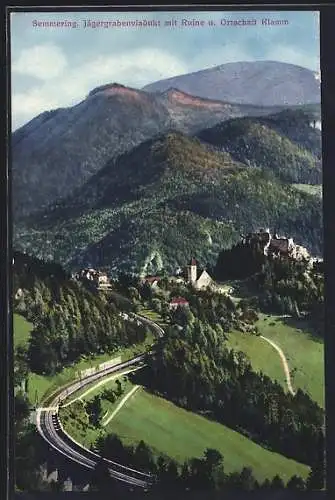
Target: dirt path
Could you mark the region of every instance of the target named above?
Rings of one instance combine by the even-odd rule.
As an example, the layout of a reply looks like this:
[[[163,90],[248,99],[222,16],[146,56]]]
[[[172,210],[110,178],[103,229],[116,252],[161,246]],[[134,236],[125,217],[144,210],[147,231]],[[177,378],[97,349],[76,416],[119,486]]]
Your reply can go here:
[[[105,421],[102,425],[105,426],[109,423],[124,405],[131,396],[138,390],[140,386],[138,385],[137,385],[133,387],[121,401],[116,408],[112,413]]]
[[[285,356],[281,348],[271,340],[263,336],[259,337],[266,341],[272,346],[272,347],[276,349],[279,354],[280,355],[284,370],[285,373],[288,390],[292,395],[295,395],[295,392],[292,386],[290,372],[288,364]]]

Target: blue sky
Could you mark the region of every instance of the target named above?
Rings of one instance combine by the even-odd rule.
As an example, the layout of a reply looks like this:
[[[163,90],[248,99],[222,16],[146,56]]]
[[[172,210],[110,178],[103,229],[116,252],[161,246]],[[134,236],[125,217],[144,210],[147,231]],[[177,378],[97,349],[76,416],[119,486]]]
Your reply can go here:
[[[286,11],[264,12],[233,12],[229,11],[211,12],[153,12],[131,13],[86,11],[88,12],[16,12],[11,14],[11,54],[12,110],[13,130],[45,110],[73,105],[84,99],[88,92],[98,85],[114,82],[139,88],[153,81],[235,61],[275,60],[299,65],[319,72],[319,16],[317,12],[290,12]],[[99,21],[133,20],[160,20],[160,27],[84,28],[84,20]],[[33,21],[69,21],[77,23],[76,27],[35,27]],[[257,19],[257,26],[221,26],[222,19],[248,20]],[[205,27],[184,27],[180,25],[182,19],[205,20]],[[267,26],[261,25],[261,18],[289,21],[287,25]],[[165,21],[173,18],[178,22],[176,27],[164,27]],[[206,25],[209,20],[214,20],[215,26]]]

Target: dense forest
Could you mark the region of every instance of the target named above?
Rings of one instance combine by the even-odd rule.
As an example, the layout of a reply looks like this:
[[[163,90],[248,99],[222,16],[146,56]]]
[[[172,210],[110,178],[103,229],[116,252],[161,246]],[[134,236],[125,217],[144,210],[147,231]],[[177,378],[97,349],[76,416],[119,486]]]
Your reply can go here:
[[[42,374],[53,375],[67,364],[77,360],[83,355],[91,353],[112,352],[119,348],[143,342],[146,335],[146,330],[144,326],[125,321],[120,315],[118,307],[102,295],[89,289],[82,284],[74,280],[57,264],[47,263],[20,253],[15,253],[14,262],[13,289],[15,290],[14,311],[23,315],[34,325],[26,355],[26,359],[30,370]],[[20,348],[20,358],[24,357]]]
[[[272,128],[264,132],[268,142],[269,157],[251,164],[240,161],[229,152],[214,151],[197,139],[174,131],[144,142],[133,150],[108,163],[83,186],[65,200],[16,224],[14,239],[17,248],[47,260],[55,260],[70,268],[77,268],[89,265],[108,268],[115,277],[119,271],[140,273],[149,263],[154,274],[162,266],[170,272],[187,261],[193,248],[201,262],[214,265],[219,251],[238,242],[240,230],[244,232],[268,225],[276,227],[310,249],[313,254],[321,254],[323,245],[322,222],[322,204],[319,196],[297,190],[291,183],[302,182],[302,178],[291,179],[289,183],[284,182],[270,166],[277,157],[281,170],[292,169],[291,155],[284,143],[272,140]],[[318,160],[308,151],[290,143],[297,161],[307,161],[307,172],[303,163],[301,167],[307,177],[309,170],[319,172],[315,164]],[[234,130],[234,119],[228,125]],[[156,263],[152,255],[160,255]],[[245,147],[249,150],[248,139]]]
[[[252,166],[257,166],[271,171],[284,182],[293,183],[322,184],[321,149],[321,131],[310,126],[311,118],[307,111],[288,109],[274,115],[265,117],[248,117],[236,118],[216,125],[212,128],[199,132],[198,137],[222,151],[229,152],[234,159]]]

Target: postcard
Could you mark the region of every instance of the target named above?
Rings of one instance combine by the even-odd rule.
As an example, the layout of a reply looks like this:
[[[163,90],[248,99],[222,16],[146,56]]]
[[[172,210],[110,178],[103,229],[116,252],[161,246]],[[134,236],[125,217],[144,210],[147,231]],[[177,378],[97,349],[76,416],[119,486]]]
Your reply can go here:
[[[15,9],[10,13],[11,147],[13,262],[14,436],[15,492],[148,492],[180,494],[201,492],[207,498],[214,493],[262,490],[319,491],[325,488],[324,279],[323,267],[322,142],[319,12],[315,10],[108,10]]]

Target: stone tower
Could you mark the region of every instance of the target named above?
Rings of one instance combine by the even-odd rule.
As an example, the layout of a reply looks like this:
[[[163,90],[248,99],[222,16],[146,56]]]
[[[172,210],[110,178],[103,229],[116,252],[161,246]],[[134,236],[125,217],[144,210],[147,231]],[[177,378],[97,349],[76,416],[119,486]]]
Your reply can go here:
[[[197,279],[197,267],[196,260],[193,258],[192,258],[189,265],[187,267],[188,282],[193,283],[195,283]]]

